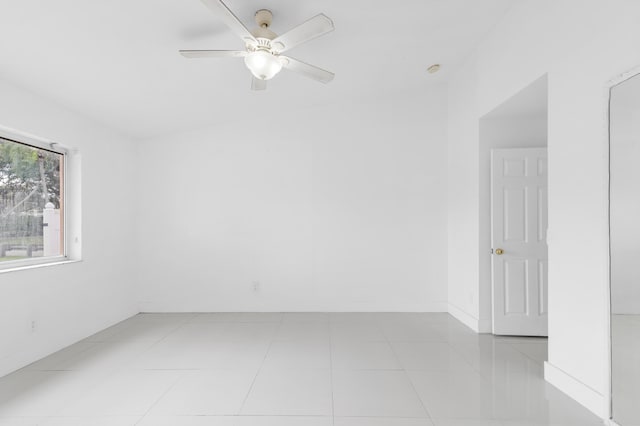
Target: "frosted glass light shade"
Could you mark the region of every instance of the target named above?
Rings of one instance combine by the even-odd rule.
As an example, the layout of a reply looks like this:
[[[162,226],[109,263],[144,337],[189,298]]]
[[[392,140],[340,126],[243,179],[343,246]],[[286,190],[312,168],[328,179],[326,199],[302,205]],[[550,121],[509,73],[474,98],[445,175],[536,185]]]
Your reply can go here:
[[[258,50],[250,53],[245,56],[245,64],[255,77],[262,80],[268,80],[274,77],[282,68],[282,64],[278,58],[270,53],[265,51]]]

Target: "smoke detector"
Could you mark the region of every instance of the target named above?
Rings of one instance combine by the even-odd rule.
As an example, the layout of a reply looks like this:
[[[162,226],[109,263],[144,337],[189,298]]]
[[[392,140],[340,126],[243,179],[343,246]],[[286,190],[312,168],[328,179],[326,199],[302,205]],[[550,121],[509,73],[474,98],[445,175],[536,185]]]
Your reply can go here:
[[[432,74],[436,73],[441,69],[441,65],[439,64],[433,64],[427,68],[428,73]]]

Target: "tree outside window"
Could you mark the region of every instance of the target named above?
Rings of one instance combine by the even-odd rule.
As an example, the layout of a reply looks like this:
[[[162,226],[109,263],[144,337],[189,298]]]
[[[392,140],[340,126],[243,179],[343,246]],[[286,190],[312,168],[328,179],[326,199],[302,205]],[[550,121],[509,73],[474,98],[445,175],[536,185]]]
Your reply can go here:
[[[64,156],[59,153],[0,138],[0,262],[36,257],[58,256],[64,254],[62,233],[63,227]]]

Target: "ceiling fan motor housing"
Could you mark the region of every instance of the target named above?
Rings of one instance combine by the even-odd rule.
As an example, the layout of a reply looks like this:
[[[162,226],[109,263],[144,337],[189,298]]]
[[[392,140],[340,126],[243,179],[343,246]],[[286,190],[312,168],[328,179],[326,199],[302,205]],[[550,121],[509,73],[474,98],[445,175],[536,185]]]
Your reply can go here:
[[[270,29],[273,17],[272,12],[266,9],[259,9],[255,14],[255,21],[258,26],[251,31],[252,35],[257,39],[258,43],[258,48],[263,47],[268,47],[270,50],[272,47],[270,41],[278,37],[278,35]],[[265,39],[269,41],[268,43],[259,39]]]

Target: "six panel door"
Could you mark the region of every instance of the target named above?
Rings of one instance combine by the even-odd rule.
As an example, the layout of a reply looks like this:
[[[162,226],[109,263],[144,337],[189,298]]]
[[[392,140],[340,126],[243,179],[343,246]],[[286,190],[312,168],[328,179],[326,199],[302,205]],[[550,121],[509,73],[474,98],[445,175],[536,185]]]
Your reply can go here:
[[[493,333],[503,335],[544,336],[548,335],[547,300],[547,244],[546,240],[547,226],[547,152],[545,148],[523,148],[492,150],[492,209]]]

